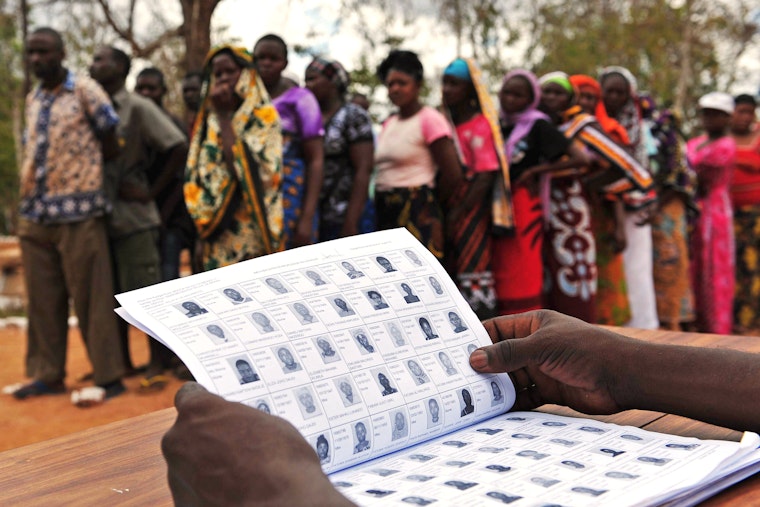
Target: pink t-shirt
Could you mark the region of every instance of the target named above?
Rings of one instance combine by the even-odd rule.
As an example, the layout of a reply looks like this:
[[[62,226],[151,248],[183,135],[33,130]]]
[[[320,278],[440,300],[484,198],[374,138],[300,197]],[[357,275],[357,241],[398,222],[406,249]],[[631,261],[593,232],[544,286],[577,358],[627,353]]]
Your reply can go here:
[[[384,122],[375,153],[375,162],[377,170],[376,185],[377,190],[388,190],[393,188],[426,186],[435,187],[436,169],[429,146],[438,139],[452,136],[451,127],[443,115],[434,109],[424,105],[417,114],[405,119],[400,119],[398,115],[393,115]]]
[[[500,165],[493,139],[493,134],[489,122],[483,114],[478,114],[468,121],[457,126],[456,130],[460,147],[464,161],[468,168],[472,172],[484,172],[493,171],[499,169]]]

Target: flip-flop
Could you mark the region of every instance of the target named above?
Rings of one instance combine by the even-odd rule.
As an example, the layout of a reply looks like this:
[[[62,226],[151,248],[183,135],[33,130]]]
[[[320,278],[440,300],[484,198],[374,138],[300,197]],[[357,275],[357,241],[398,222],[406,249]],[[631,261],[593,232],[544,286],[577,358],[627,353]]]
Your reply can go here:
[[[139,393],[147,393],[159,391],[163,390],[169,382],[169,378],[160,374],[149,377],[144,378],[140,380]]]

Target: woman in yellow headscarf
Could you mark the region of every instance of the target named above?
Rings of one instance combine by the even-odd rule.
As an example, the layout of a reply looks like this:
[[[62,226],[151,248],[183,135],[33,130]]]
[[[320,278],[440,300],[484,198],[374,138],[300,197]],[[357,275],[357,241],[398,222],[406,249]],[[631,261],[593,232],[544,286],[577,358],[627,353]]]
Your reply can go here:
[[[443,110],[456,131],[455,144],[463,169],[463,179],[447,203],[445,265],[465,298],[481,320],[497,316],[497,305],[493,274],[491,269],[492,235],[495,230],[509,231],[513,228],[510,185],[508,165],[502,149],[503,141],[498,122],[498,114],[477,65],[470,59],[457,58],[444,69],[442,81]]]
[[[187,207],[199,233],[203,269],[208,270],[281,250],[282,213],[281,174],[282,143],[279,118],[259,77],[253,67],[251,55],[244,49],[231,46],[221,46],[211,50],[205,63],[204,99],[195,124],[186,168],[184,191]]]

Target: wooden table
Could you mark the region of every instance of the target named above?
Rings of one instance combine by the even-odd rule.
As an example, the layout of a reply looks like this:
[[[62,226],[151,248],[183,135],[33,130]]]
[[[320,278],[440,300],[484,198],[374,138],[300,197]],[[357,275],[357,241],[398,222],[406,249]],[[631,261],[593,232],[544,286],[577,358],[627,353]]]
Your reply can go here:
[[[166,479],[166,466],[160,451],[160,438],[174,421],[175,409],[165,409],[157,412],[0,453],[0,505],[106,505],[110,507],[122,505],[143,505],[150,506],[171,505],[172,501]],[[676,416],[654,412],[634,410],[610,416],[595,417],[603,421],[635,426],[655,431],[711,439],[738,440],[741,434],[735,431],[706,424]],[[623,334],[653,342],[733,348],[760,353],[760,338],[712,335],[676,332],[620,329]],[[760,505],[760,473],[705,501],[704,506]],[[576,413],[564,407],[550,406],[541,409],[555,414],[572,415]]]

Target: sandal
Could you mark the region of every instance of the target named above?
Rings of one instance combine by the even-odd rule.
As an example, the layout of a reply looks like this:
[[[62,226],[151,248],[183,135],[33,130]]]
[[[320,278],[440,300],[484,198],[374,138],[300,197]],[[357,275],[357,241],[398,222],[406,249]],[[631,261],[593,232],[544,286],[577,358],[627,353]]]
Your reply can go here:
[[[63,382],[59,381],[51,383],[47,383],[39,380],[36,380],[19,388],[11,393],[16,399],[22,400],[31,397],[46,395],[64,394],[67,391]]]
[[[139,393],[147,393],[160,391],[164,389],[169,382],[169,378],[160,374],[149,377],[144,378],[140,380]]]

